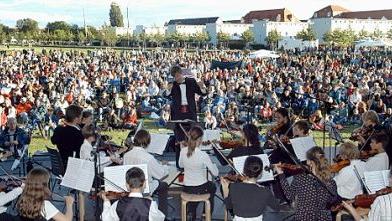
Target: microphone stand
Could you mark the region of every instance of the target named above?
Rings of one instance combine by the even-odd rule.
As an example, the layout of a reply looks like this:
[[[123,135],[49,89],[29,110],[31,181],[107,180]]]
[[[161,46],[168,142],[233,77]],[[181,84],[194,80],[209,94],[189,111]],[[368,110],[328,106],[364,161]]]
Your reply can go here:
[[[96,140],[93,149],[92,153],[94,156],[94,168],[95,184],[94,186],[96,195],[98,196],[100,186],[98,180],[99,182],[98,176],[99,178],[100,170],[100,161],[99,156],[98,145],[100,141],[100,136],[97,132],[96,136]],[[96,200],[95,205],[96,206],[95,211],[95,220],[98,221],[100,220],[100,213],[99,206],[99,202],[100,201]]]

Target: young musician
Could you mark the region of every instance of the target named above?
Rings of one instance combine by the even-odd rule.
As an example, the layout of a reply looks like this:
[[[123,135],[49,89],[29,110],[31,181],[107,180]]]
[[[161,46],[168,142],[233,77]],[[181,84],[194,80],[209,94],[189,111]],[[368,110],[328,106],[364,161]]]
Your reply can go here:
[[[330,166],[327,159],[325,157],[323,150],[319,147],[312,147],[307,153],[307,164],[313,175],[303,173],[295,176],[290,186],[282,170],[277,163],[274,168],[279,175],[279,179],[285,195],[291,202],[296,201],[297,210],[294,216],[295,221],[310,220],[325,220],[329,221],[332,220],[331,210],[327,209],[327,205],[334,197],[325,187],[321,185],[319,181],[323,182],[328,189],[334,194],[337,194],[336,184],[332,178],[329,168]],[[313,176],[316,176],[319,180],[318,180]]]
[[[258,130],[256,126],[252,124],[247,124],[245,125],[244,125],[241,131],[242,138],[244,143],[244,146],[236,148],[235,148],[231,151],[227,157],[229,159],[236,157],[254,155],[263,154],[263,150],[261,148],[259,140],[259,135]]]
[[[246,178],[243,182],[238,182],[229,184],[224,177],[221,180],[223,188],[229,190],[227,198],[225,200],[226,208],[229,210],[233,210],[234,216],[234,220],[239,220],[243,221],[248,220],[262,220],[264,212],[267,206],[274,210],[279,210],[279,203],[273,195],[271,191],[266,188],[261,186],[256,183],[258,178],[262,175],[263,169],[263,164],[262,160],[258,157],[253,156],[249,156],[246,160],[244,165],[243,174]]]
[[[291,123],[289,116],[289,112],[285,108],[281,108],[276,111],[275,116],[276,122],[276,126],[269,131],[270,134],[274,135],[274,134],[278,136],[280,140],[284,143],[287,138],[291,138],[293,135]],[[269,157],[271,163],[273,164],[281,162],[288,163],[292,163],[291,159],[285,151],[278,145],[277,141],[271,140],[271,139],[266,141],[266,144],[274,149],[271,153]],[[291,145],[285,145],[290,152],[294,153],[293,149],[292,149]]]
[[[339,171],[334,178],[336,183],[339,196],[345,199],[354,199],[355,196],[363,193],[363,188],[362,183],[360,179],[362,178],[364,173],[366,169],[366,165],[364,161],[359,160],[360,153],[357,147],[354,143],[350,142],[346,142],[340,145],[339,161],[349,160],[350,164]]]
[[[147,164],[149,175],[149,186],[152,194],[157,192],[158,198],[158,202],[159,210],[163,212],[167,217],[168,197],[168,185],[166,182],[160,181],[164,178],[169,174],[168,166],[161,164],[152,154],[148,153],[146,149],[149,145],[151,141],[151,137],[148,131],[141,129],[135,134],[133,144],[133,148],[129,152],[125,153],[123,160],[123,165],[128,165]]]
[[[369,110],[362,114],[362,120],[363,124],[362,127],[357,129],[353,131],[353,134],[356,134],[356,136],[352,136],[353,139],[358,141],[358,147],[363,149],[360,150],[364,150],[367,151],[371,149],[370,146],[369,136],[376,134],[382,131],[382,126],[380,125],[380,121],[378,115],[375,111],[371,110]]]
[[[0,220],[4,220],[5,221],[9,220],[13,220],[16,218],[6,213],[7,209],[6,204],[13,201],[13,200],[17,199],[22,192],[25,185],[23,183],[21,187],[19,187],[15,188],[11,191],[7,193],[3,192],[0,192]]]
[[[377,151],[375,152],[379,153],[372,157],[369,157],[367,161],[366,162],[366,170],[368,171],[372,171],[387,170],[389,167],[389,159],[387,154],[385,150],[389,142],[389,138],[388,135],[382,134],[374,134],[370,139],[370,146],[372,151]]]
[[[82,130],[85,125],[89,125],[93,124],[93,113],[90,111],[83,111],[82,113],[82,117],[81,122],[79,126],[80,126],[80,130],[81,128]]]
[[[343,206],[348,210],[353,217],[354,217],[355,221],[381,221],[392,220],[392,193],[388,193],[390,194],[382,195],[377,197],[372,204],[369,212],[367,215],[367,219],[361,216],[357,210],[348,202],[343,202]],[[390,171],[390,175],[389,180],[390,186],[392,186],[392,168]]]
[[[29,173],[25,182],[25,186],[23,192],[18,201],[17,206],[19,217],[23,220],[48,220],[52,219],[56,221],[72,221],[73,215],[73,208],[72,210],[74,199],[70,196],[66,196],[65,199],[66,209],[66,213],[64,214],[57,209],[50,201],[48,201],[51,197],[51,193],[49,187],[49,182],[50,174],[45,169],[39,168],[33,168]]]
[[[293,136],[294,138],[299,137],[305,137],[309,136],[310,127],[308,122],[305,120],[300,120],[296,122],[293,127]]]
[[[198,147],[201,145],[203,136],[203,131],[200,127],[196,126],[191,128],[188,134],[187,148],[182,148],[180,153],[179,164],[180,167],[184,168],[184,187],[183,191],[187,193],[194,194],[205,194],[210,193],[211,214],[214,207],[214,197],[216,190],[215,184],[207,179],[207,174],[209,170],[213,176],[217,176],[219,172],[217,166],[213,164],[208,154],[202,151]],[[196,211],[198,203],[189,203],[187,208],[189,212],[192,217],[192,221],[196,219]]]
[[[144,198],[142,194],[146,184],[145,176],[143,172],[140,168],[134,167],[127,171],[126,176],[126,182],[128,191],[130,192],[128,196],[122,198],[111,205],[111,204],[105,193],[102,193],[101,196],[104,201],[104,206],[102,214],[102,221],[136,221],[134,220],[143,221],[160,221],[165,219],[165,215],[158,209],[156,203],[150,199]]]
[[[82,108],[76,105],[70,105],[66,110],[65,119],[66,123],[65,126],[58,126],[55,130],[51,139],[52,143],[56,145],[62,159],[62,161],[65,167],[67,166],[68,157],[73,157],[71,156],[79,157],[80,150],[82,143],[83,145],[84,138],[81,132],[79,125],[81,121],[82,115]]]

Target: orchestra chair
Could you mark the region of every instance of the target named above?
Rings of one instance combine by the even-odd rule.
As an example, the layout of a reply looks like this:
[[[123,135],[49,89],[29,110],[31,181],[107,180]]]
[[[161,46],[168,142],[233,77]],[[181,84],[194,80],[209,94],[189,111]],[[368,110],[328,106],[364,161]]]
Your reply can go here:
[[[190,194],[183,192],[181,194],[181,213],[182,221],[186,221],[187,219],[187,209],[186,209],[188,201],[189,202],[204,202],[205,204],[205,220],[207,221],[211,221],[211,208],[209,200],[210,196],[210,194],[199,194],[201,195],[195,194]]]
[[[51,188],[53,192],[53,190],[56,185],[56,183],[60,181],[60,180],[56,178],[61,177],[62,177],[65,172],[64,164],[63,163],[59,153],[58,150],[54,149],[55,148],[46,147],[48,153],[50,158],[51,164],[51,170],[50,172],[56,177],[52,180],[51,180],[53,183],[52,188]]]

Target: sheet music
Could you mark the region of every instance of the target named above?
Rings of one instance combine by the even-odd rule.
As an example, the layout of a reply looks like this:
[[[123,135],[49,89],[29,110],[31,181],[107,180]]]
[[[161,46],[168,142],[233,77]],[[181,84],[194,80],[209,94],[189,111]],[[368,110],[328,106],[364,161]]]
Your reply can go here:
[[[208,130],[204,130],[203,141],[203,142],[210,141],[219,141],[221,138],[221,130],[214,130],[206,129]],[[200,148],[202,150],[211,150],[212,148],[212,146],[210,145],[201,145]]]
[[[87,160],[69,157],[67,166],[65,174],[62,180],[61,185],[64,186],[81,191],[89,193],[92,187],[94,179],[94,162]]]
[[[245,161],[248,156],[243,156],[239,157],[234,157],[233,160],[234,165],[235,169],[241,172],[242,174],[245,162]],[[274,180],[274,178],[272,170],[270,171],[266,171],[264,168],[260,179],[256,182],[262,182]],[[261,154],[259,155],[252,155],[258,157],[262,160],[263,164],[263,168],[271,166],[267,154]]]
[[[372,194],[379,190],[380,190],[388,186],[389,184],[389,170],[381,170],[383,171],[378,171],[364,172],[365,182]]]
[[[314,137],[308,136],[306,137],[300,137],[292,139],[290,139],[293,149],[297,157],[300,161],[305,161],[306,159],[306,152],[313,147],[317,145],[316,144],[313,138]]]
[[[130,169],[134,167],[137,167],[143,170],[145,176],[146,182],[146,186],[144,190],[144,193],[150,193],[149,188],[148,176],[147,165],[145,164],[140,164],[138,165],[125,165],[106,167],[104,169],[104,174],[105,182],[104,180],[105,187],[105,191],[122,192],[127,189],[126,184],[126,172]],[[121,186],[121,189],[117,188]]]
[[[20,160],[24,157],[25,154],[28,149],[28,145],[24,145],[23,148],[23,150],[22,151],[18,150],[17,150],[19,158],[15,159],[11,167],[11,171],[15,170],[20,164]]]
[[[163,155],[163,153],[166,147],[168,140],[170,137],[170,135],[166,134],[151,134],[151,142],[149,146],[148,146],[146,150],[150,153],[158,154],[159,155]]]
[[[135,136],[136,134],[136,133],[142,129],[143,127],[144,122],[142,119],[139,123],[135,132]]]

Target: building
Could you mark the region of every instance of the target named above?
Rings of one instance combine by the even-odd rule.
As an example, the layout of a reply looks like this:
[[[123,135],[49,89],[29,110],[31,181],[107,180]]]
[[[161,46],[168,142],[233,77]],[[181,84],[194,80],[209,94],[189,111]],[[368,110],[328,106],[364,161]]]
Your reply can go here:
[[[241,37],[244,32],[250,29],[252,30],[253,25],[252,24],[242,23],[241,20],[223,21],[223,22],[219,20],[217,22],[213,23],[206,24],[206,30],[210,37],[210,43],[216,46],[218,43],[218,37],[217,37],[219,32],[226,33],[230,35],[231,40],[241,40]]]
[[[220,20],[219,17],[207,17],[203,18],[199,18],[181,19],[174,19],[169,21],[167,25],[166,34],[171,34],[176,32],[185,35],[191,35],[196,34],[196,33],[205,31],[206,27],[206,24],[211,23],[215,23]]]
[[[166,32],[166,26],[158,26],[146,27],[142,25],[137,25],[133,33],[136,35],[138,35],[144,33],[147,35],[151,35],[160,34],[164,35]]]
[[[324,34],[330,31],[339,30],[345,30],[349,29],[357,33],[364,31],[371,33],[376,31],[380,31],[383,33],[387,33],[392,27],[392,10],[359,11],[353,12],[343,8],[339,6],[328,6],[315,12],[311,20],[311,26],[315,32],[318,40],[323,41]]]
[[[245,15],[242,19],[242,22],[245,23],[251,24],[255,21],[262,20],[266,20],[278,22],[294,22],[299,21],[293,14],[291,11],[285,8],[280,9],[264,10],[251,11]]]
[[[268,33],[274,30],[276,30],[283,37],[292,37],[297,35],[297,33],[309,27],[309,23],[305,22],[298,21],[296,22],[280,22],[264,20],[260,20],[258,21],[254,21],[253,24],[253,29],[255,41],[257,44],[261,44],[265,45],[267,44],[266,40],[265,40],[268,35]]]
[[[295,37],[285,37],[283,38],[278,43],[278,47],[279,49],[282,48],[285,50],[293,50],[298,49],[302,51],[303,50],[309,48],[318,48],[319,43],[318,40],[312,41],[304,41],[300,39],[296,39]]]
[[[113,28],[117,36],[121,36],[129,34],[130,35],[132,35],[133,31],[134,30],[130,27],[131,28],[123,27],[112,27],[112,30]]]

